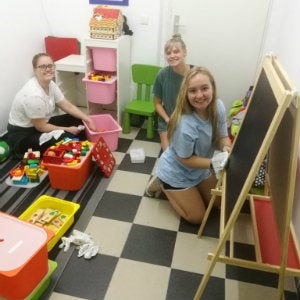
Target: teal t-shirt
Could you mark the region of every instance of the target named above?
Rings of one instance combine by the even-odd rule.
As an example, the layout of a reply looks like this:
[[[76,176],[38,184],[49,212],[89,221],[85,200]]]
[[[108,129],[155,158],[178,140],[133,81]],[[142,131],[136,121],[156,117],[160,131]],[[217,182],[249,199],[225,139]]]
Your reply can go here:
[[[174,72],[170,66],[167,66],[159,71],[154,84],[153,89],[153,94],[162,100],[162,103],[167,114],[170,116],[173,111],[175,107],[178,94],[183,78],[183,76],[179,74]],[[162,118],[158,117],[158,131],[161,132],[166,131],[166,123]]]

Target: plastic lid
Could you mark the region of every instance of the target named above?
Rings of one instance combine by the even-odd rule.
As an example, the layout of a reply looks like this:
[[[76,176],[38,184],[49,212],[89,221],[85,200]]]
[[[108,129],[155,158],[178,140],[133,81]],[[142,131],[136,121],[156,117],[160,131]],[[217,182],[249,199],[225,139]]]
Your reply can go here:
[[[0,258],[1,256],[0,265],[0,271],[10,271],[20,267],[30,259],[41,247],[47,243],[47,235],[46,231],[38,227],[9,215],[0,213]]]

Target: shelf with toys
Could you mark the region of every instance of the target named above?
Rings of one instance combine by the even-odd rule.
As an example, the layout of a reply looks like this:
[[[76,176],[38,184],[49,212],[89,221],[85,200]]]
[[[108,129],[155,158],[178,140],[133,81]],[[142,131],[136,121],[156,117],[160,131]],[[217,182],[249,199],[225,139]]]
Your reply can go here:
[[[111,114],[118,123],[121,124],[122,113],[126,104],[130,101],[131,69],[131,40],[130,36],[122,35],[115,40],[95,39],[85,39],[83,44],[84,52],[85,78],[82,80],[86,83],[87,103],[88,109],[90,114]],[[95,80],[98,75],[103,78]]]

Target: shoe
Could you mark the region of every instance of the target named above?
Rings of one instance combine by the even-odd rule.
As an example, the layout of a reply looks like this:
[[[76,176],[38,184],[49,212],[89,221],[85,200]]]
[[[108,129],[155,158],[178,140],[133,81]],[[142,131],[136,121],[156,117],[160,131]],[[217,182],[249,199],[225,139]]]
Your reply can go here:
[[[157,198],[162,192],[162,190],[160,184],[161,184],[160,179],[156,176],[154,175],[150,180],[147,187],[145,192],[148,197],[153,197]]]

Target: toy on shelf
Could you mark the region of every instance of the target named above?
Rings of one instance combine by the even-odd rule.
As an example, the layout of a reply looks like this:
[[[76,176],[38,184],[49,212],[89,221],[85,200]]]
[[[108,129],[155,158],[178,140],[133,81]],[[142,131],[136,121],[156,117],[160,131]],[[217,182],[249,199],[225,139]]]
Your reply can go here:
[[[112,78],[112,74],[108,72],[104,72],[92,71],[94,72],[89,73],[88,78],[89,80],[100,81],[105,81],[103,82],[110,80]]]

